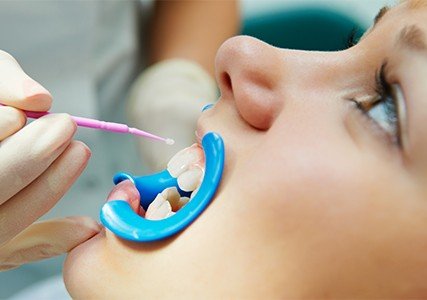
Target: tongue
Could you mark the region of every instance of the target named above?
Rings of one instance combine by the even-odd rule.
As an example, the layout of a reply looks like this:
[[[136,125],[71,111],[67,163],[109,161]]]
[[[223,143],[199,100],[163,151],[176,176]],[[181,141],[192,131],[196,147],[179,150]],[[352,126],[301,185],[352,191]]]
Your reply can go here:
[[[122,200],[128,202],[134,211],[139,214],[143,211],[140,210],[143,210],[139,203],[140,203],[140,196],[138,191],[135,186],[131,181],[127,180],[125,180],[116,185],[110,193],[107,198],[107,202],[109,201],[118,200]]]

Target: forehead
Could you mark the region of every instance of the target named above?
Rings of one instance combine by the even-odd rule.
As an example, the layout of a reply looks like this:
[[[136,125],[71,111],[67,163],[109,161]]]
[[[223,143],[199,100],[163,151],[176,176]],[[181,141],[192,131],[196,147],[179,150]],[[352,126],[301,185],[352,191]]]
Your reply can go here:
[[[380,10],[375,18],[373,26],[364,34],[366,35],[379,27],[384,27],[384,25],[387,27],[392,27],[393,31],[401,29],[406,26],[411,25],[419,25],[425,29],[427,29],[427,0],[401,0],[398,6],[390,7],[385,6]]]
[[[425,7],[427,7],[427,1],[425,0],[404,0],[400,3],[407,5],[408,8],[411,9],[419,9]]]
[[[383,11],[380,11],[375,23],[385,23],[379,21],[382,19],[387,19],[386,23],[393,26],[393,30],[397,33],[395,40],[395,46],[403,46],[408,49],[412,48],[412,50],[423,50],[427,54],[427,41],[426,37],[427,27],[427,0],[403,0],[399,6],[388,13]]]
[[[421,24],[425,23],[427,26],[427,20],[426,16],[427,12],[427,0],[401,0],[398,5],[390,7],[389,6],[385,6],[381,8],[374,19],[373,25],[366,31],[361,40],[380,27],[384,26],[389,27],[391,26],[394,30],[401,29],[409,22],[413,24]],[[418,16],[414,19],[413,16]]]
[[[400,2],[400,4],[396,7],[406,12],[415,12],[417,13],[422,12],[426,12],[427,10],[427,0],[404,0]]]
[[[401,0],[397,6],[396,7],[392,7],[392,9],[386,9],[389,10],[397,10],[395,9],[401,10],[405,12],[416,12],[425,11],[427,8],[427,0]],[[385,12],[384,15],[386,14]]]

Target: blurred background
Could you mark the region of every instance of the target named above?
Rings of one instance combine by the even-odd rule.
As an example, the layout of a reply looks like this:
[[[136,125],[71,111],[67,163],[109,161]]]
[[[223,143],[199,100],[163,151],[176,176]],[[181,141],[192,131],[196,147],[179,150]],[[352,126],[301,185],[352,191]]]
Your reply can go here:
[[[348,36],[354,29],[358,37],[370,26],[375,15],[382,6],[391,4],[395,1],[377,0],[243,0],[241,4],[242,22],[242,33],[259,38],[275,46],[281,47],[312,50],[340,50],[346,48]],[[97,135],[104,135],[104,133],[91,134],[87,131],[80,130],[77,137],[92,147],[93,156],[88,167],[83,175],[63,199],[45,218],[50,218],[58,216],[85,214],[98,219],[99,210],[112,185],[111,179],[113,174],[122,169],[135,174],[144,173],[144,166],[116,158],[109,166],[102,163],[108,151],[120,154],[120,147],[136,148],[131,138],[109,136],[104,138],[110,139],[109,143],[102,142]],[[57,84],[57,80],[68,81],[59,74],[43,74],[39,61],[26,61],[24,55],[20,56],[22,49],[31,47],[31,39],[24,45],[15,39],[19,28],[0,26],[0,48],[13,54],[18,60],[26,71],[50,90],[56,99],[79,97],[93,92],[89,86],[87,90],[76,90],[70,81],[66,87]],[[23,266],[15,270],[0,273],[0,298],[5,299],[19,292],[22,297],[31,285],[60,274],[64,256]],[[8,24],[8,20],[21,17],[12,2],[18,2],[23,10],[30,2],[33,8],[42,3],[46,6],[46,1],[29,1],[0,1],[0,18],[3,24]],[[93,107],[74,108],[71,100],[63,109],[77,115],[87,115]],[[115,107],[113,120],[122,118],[123,113],[119,107]],[[130,40],[125,33],[120,41],[125,44]],[[28,17],[37,13],[37,9],[28,9]],[[63,57],[58,52],[52,60],[60,61]],[[63,39],[60,43],[68,43],[71,39]],[[149,11],[149,2],[144,1],[145,6]],[[114,15],[110,20],[114,26]],[[38,48],[32,48],[31,51],[37,52]],[[44,53],[37,54],[42,58]],[[75,20],[78,27],[79,20]]]

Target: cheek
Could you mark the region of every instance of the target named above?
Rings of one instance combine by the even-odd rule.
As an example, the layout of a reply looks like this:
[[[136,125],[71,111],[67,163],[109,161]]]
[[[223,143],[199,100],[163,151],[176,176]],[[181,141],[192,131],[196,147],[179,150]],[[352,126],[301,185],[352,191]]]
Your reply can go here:
[[[346,225],[349,230],[357,223],[362,223],[367,213],[373,207],[369,200],[374,195],[379,198],[385,196],[380,194],[382,189],[376,190],[376,175],[371,162],[352,144],[346,139],[339,135],[335,138],[329,134],[327,138],[318,133],[305,131],[303,135],[283,130],[280,134],[273,132],[275,138],[268,136],[243,160],[239,161],[235,168],[234,181],[244,203],[246,218],[250,219],[255,217],[261,226],[267,231],[304,244],[308,242],[307,237],[316,237],[333,232]],[[310,234],[319,230],[314,236]],[[281,140],[276,139],[281,136]]]
[[[239,192],[244,202],[244,210],[239,209],[243,219],[251,220],[251,227],[260,228],[264,236],[268,234],[268,243],[276,242],[282,253],[286,253],[285,261],[289,262],[291,256],[293,268],[300,271],[292,277],[298,282],[303,282],[314,290],[325,289],[341,291],[362,285],[373,288],[380,282],[398,282],[411,273],[403,273],[399,270],[407,265],[409,270],[423,270],[418,266],[423,257],[413,258],[410,253],[416,248],[420,251],[427,241],[426,234],[420,234],[422,219],[427,207],[414,204],[411,190],[405,189],[396,170],[391,169],[387,162],[350,147],[346,148],[344,144],[329,140],[314,147],[301,147],[294,143],[289,143],[279,151],[272,149],[275,145],[267,142],[257,149],[248,160],[241,164],[241,172],[235,177],[240,179]]]
[[[285,204],[293,199],[308,198],[313,200],[322,194],[340,190],[344,181],[351,182],[360,175],[360,160],[354,146],[339,134],[321,134],[328,129],[316,131],[303,128],[291,128],[291,124],[287,128],[273,129],[266,133],[264,137],[258,138],[258,145],[252,149],[236,168],[242,178],[254,184],[249,184],[251,193],[260,193],[266,198],[281,198],[280,204]]]

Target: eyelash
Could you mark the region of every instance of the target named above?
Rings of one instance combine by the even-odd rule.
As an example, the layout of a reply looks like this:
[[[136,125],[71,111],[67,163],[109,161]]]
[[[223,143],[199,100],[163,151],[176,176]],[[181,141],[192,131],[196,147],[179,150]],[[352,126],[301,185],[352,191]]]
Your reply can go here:
[[[399,121],[398,114],[398,106],[396,98],[392,91],[392,85],[388,82],[386,74],[387,62],[385,61],[377,71],[375,75],[375,89],[377,96],[376,98],[368,103],[368,108],[366,108],[362,102],[352,99],[352,101],[356,104],[356,108],[362,112],[365,117],[369,119],[370,122],[374,124],[376,130],[377,129],[381,128],[381,131],[385,131],[378,123],[374,118],[369,115],[369,111],[378,105],[384,104],[385,113],[387,120],[388,124],[392,124],[396,129],[396,133],[394,136],[390,136],[394,143],[401,147],[401,141]]]
[[[359,30],[357,28],[353,28],[348,35],[346,41],[346,49],[350,48],[356,45],[358,41],[358,36],[357,38],[358,32]]]

